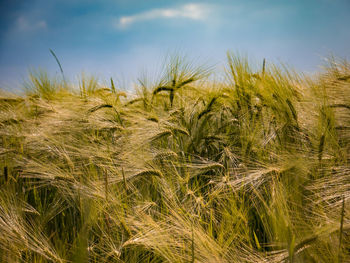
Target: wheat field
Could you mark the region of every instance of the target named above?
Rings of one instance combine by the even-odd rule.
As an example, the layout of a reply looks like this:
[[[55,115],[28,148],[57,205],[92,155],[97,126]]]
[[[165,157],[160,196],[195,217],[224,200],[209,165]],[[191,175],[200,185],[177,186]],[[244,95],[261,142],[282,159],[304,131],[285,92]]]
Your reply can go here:
[[[179,56],[173,56],[165,63],[160,79],[140,78],[135,91],[123,91],[112,78],[107,84],[101,84],[95,77],[81,76],[79,85],[74,85],[62,77],[51,77],[44,72],[31,72],[24,96],[1,92],[0,100],[0,262],[7,262],[205,262],[277,262],[350,262],[350,65],[345,61],[330,58],[327,66],[315,75],[309,76],[295,72],[286,67],[271,64],[253,65],[244,57],[228,53],[226,67],[220,80],[213,79],[210,67],[198,66]]]

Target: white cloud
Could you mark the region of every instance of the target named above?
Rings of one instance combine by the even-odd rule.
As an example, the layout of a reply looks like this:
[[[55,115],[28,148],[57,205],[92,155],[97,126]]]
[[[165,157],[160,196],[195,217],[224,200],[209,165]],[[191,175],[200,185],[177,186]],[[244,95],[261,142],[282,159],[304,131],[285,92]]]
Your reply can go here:
[[[21,16],[17,19],[16,23],[18,30],[27,32],[29,31],[33,31],[47,28],[47,24],[46,21],[42,20],[38,21],[31,21],[25,17],[24,16]]]
[[[164,19],[175,18],[185,18],[195,20],[203,20],[207,17],[208,11],[208,6],[201,4],[190,3],[190,4],[183,5],[179,7],[174,8],[160,9],[154,9],[133,15],[120,17],[116,24],[116,28],[123,29],[128,27],[135,23],[144,21],[149,20],[160,19],[160,18]]]

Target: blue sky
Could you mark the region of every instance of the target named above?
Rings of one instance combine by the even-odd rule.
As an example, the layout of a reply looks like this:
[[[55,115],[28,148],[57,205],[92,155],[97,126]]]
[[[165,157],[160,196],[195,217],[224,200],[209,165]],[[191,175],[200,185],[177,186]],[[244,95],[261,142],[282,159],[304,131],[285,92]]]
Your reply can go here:
[[[0,0],[0,88],[11,89],[18,89],[26,78],[30,69],[43,69],[53,76],[58,75],[59,69],[48,49],[53,49],[60,60],[67,77],[74,81],[81,72],[95,75],[103,79],[113,78],[129,83],[145,71],[152,72],[158,68],[166,55],[173,52],[179,52],[199,61],[204,61],[219,68],[225,63],[226,51],[243,52],[259,62],[265,57],[267,61],[284,62],[300,71],[315,72],[322,63],[322,59],[330,54],[350,59],[350,0],[248,0],[244,1],[226,0],[209,1],[99,0]]]

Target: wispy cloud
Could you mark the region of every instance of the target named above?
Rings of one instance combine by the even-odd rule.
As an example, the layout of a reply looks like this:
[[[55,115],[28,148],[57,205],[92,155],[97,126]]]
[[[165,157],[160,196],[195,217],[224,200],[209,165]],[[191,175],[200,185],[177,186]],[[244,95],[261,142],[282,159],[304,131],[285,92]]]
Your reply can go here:
[[[153,9],[140,13],[128,16],[123,16],[119,18],[115,26],[120,29],[124,29],[132,25],[132,24],[148,20],[160,19],[181,18],[185,18],[195,20],[204,20],[207,16],[209,10],[207,6],[203,4],[189,3],[191,4],[186,4],[178,7],[172,8],[157,9]]]
[[[17,29],[21,31],[25,31],[25,32],[38,30],[47,28],[47,24],[45,20],[33,21],[23,16],[19,16],[16,22]]]

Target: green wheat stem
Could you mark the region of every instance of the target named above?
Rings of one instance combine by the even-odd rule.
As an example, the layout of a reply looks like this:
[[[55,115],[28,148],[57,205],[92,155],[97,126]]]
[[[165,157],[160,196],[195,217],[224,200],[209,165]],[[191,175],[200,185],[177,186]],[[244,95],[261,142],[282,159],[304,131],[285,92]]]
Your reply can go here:
[[[341,263],[342,261],[342,246],[343,232],[343,228],[345,212],[345,196],[343,196],[342,205],[341,213],[340,228],[339,239],[338,256],[338,263]]]
[[[262,75],[266,74],[265,73],[265,69],[266,61],[264,57],[263,62],[262,71]]]
[[[49,49],[50,53],[52,54],[56,61],[60,69],[60,71],[62,75],[64,83],[66,84],[66,80],[64,74],[63,69],[59,60],[56,55],[52,49]]]

